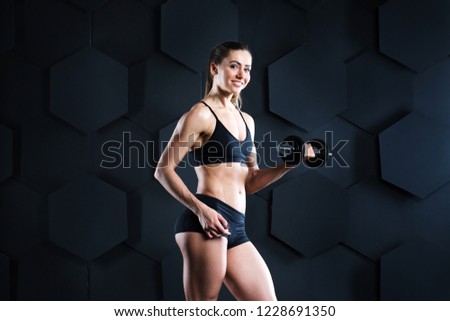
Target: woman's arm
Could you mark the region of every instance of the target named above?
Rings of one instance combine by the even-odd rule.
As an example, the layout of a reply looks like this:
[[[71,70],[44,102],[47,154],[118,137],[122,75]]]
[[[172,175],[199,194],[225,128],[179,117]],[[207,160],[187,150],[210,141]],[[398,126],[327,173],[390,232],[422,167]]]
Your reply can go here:
[[[279,179],[292,169],[298,165],[290,165],[283,163],[278,164],[276,167],[261,169],[258,167],[256,159],[256,149],[253,145],[252,152],[247,162],[248,170],[248,175],[246,181],[246,194],[252,194],[258,191],[271,184]],[[245,114],[247,123],[249,127],[252,137],[254,137],[255,129],[255,124],[252,118],[247,114]],[[309,143],[306,150],[306,157],[314,157],[314,153]]]
[[[201,224],[207,233],[209,237],[216,237],[222,234],[229,234],[227,230],[227,222],[223,217],[200,201],[192,194],[175,170],[178,165],[188,152],[190,148],[201,145],[201,135],[208,129],[206,124],[211,124],[211,114],[208,109],[201,106],[194,106],[191,110],[181,117],[171,137],[158,162],[154,176],[171,195],[198,216]]]

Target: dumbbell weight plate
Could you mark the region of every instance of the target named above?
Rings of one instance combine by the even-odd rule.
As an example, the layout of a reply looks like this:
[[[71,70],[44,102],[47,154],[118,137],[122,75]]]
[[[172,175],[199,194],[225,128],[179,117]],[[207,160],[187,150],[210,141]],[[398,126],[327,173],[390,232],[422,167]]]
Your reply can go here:
[[[300,137],[292,135],[285,138],[278,148],[278,153],[280,157],[286,164],[291,165],[297,165],[301,163],[302,159],[302,147],[304,143]]]

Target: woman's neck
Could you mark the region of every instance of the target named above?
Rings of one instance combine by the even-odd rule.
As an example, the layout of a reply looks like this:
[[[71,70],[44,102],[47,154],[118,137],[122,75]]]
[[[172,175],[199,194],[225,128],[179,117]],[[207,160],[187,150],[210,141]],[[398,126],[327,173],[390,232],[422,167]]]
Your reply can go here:
[[[210,92],[209,94],[205,96],[205,98],[211,100],[215,105],[219,107],[230,108],[235,108],[234,104],[231,101],[233,95],[231,94],[227,95],[223,95],[219,93],[214,93]]]

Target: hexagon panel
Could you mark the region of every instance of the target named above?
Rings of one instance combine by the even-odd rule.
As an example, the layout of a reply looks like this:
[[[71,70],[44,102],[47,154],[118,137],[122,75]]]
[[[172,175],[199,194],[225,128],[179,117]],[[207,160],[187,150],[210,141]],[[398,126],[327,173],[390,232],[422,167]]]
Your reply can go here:
[[[302,44],[305,40],[306,27],[305,20],[305,11],[298,7],[288,1],[266,0],[246,0],[244,1],[238,1],[239,19],[239,39],[248,44],[254,57],[252,65],[252,79],[261,77],[253,77],[253,73],[256,67],[265,68],[270,63],[287,54]],[[279,22],[278,17],[283,17],[283,23]],[[255,16],[259,19],[249,19],[250,16]]]
[[[246,218],[245,220],[246,224],[246,232],[249,238],[252,242],[266,238],[269,233],[270,235],[270,207],[267,201],[255,194],[247,196],[246,211],[245,210]]]
[[[243,100],[243,108],[248,111],[253,115],[264,113],[268,108],[268,103],[266,98],[267,82],[266,76],[267,70],[267,65],[278,59],[304,43],[306,31],[305,16],[305,11],[291,3],[287,1],[269,0],[247,0],[245,1],[238,1],[239,19],[239,39],[248,44],[253,56],[251,75],[251,81],[242,94]],[[279,17],[283,17],[283,23],[279,23]],[[259,17],[256,19],[248,19],[253,16]]]
[[[269,97],[270,111],[308,131],[313,129],[347,108],[345,65],[342,61],[326,56],[307,45],[298,48],[269,66]]]
[[[376,43],[374,40],[377,28],[376,21],[374,13],[357,4],[352,0],[326,0],[306,11],[307,27],[308,25],[307,42],[317,51],[333,60],[344,62],[358,54],[371,48],[377,48]]]
[[[0,181],[4,180],[13,175],[13,134],[10,129],[0,124]]]
[[[0,250],[7,250],[9,255],[17,255],[42,242],[47,239],[48,228],[45,213],[42,208],[45,203],[44,199],[37,193],[13,179],[6,182],[0,186]]]
[[[111,185],[106,183],[95,177],[89,176],[83,176],[66,185],[49,195],[49,237],[52,242],[88,261],[92,260],[109,250],[126,239],[128,235],[127,228],[127,202],[125,193]]]
[[[17,300],[22,301],[35,300],[58,301],[70,301],[79,300],[84,301],[88,300],[89,293],[86,288],[88,280],[88,270],[86,262],[64,250],[52,244],[43,244],[32,248],[22,254],[17,261]]]
[[[159,182],[154,179],[143,187],[128,196],[128,209],[129,237],[126,242],[127,244],[155,260],[159,260],[176,247],[174,232],[174,228],[177,217],[185,208],[162,187]]]
[[[47,67],[68,55],[88,45],[90,41],[90,17],[88,13],[77,7],[67,1],[49,0],[35,1],[31,0],[17,1],[16,8],[16,20],[20,21],[21,28],[20,32],[17,32],[16,45],[17,50],[25,56],[43,67]]]
[[[88,136],[82,135],[72,127],[67,125],[55,118],[47,117],[40,117],[28,121],[20,128],[21,138],[21,144],[20,149],[21,155],[19,171],[19,179],[38,191],[49,192],[62,185],[84,172],[88,165]]]
[[[40,117],[26,122],[21,128],[21,141],[22,143],[20,147],[21,155],[19,171],[19,179],[38,191],[49,192],[66,183],[70,180],[81,174],[86,170],[88,163],[88,140],[85,135],[81,135],[70,126],[66,126],[56,118]]]
[[[136,124],[122,118],[105,126],[105,127],[90,135],[89,139],[90,159],[91,160],[90,169],[94,175],[115,186],[120,186],[120,188],[126,192],[131,192],[142,186],[153,178],[154,169],[157,161],[157,156],[156,152],[158,148],[155,137]]]
[[[159,21],[155,12],[149,7],[136,0],[110,0],[107,4],[93,13],[93,46],[120,62],[126,65],[132,64],[142,60],[152,53],[158,50],[157,45]],[[90,1],[83,0],[89,4]]]
[[[0,116],[4,124],[14,127],[20,125],[24,122],[35,117],[41,113],[44,113],[45,107],[44,98],[46,95],[44,72],[38,67],[22,56],[12,51],[3,56],[0,60]]]
[[[135,300],[145,300],[156,301],[162,299],[161,269],[159,264],[125,245],[120,245],[92,262],[90,266],[90,292],[92,300],[110,300],[114,301]]]
[[[204,71],[207,67],[208,57],[210,52],[215,46],[224,41],[237,40],[238,36],[238,11],[235,5],[229,1],[215,0],[208,1],[198,0],[187,1],[183,0],[169,0],[161,6],[161,50],[196,71]]]
[[[347,64],[348,108],[340,114],[343,117],[357,125],[373,133],[378,133],[410,112],[412,107],[412,88],[413,72],[406,68],[380,55],[373,52],[369,52],[353,60]]]
[[[450,253],[450,204],[448,196],[450,195],[450,183],[447,183],[446,185],[430,195],[425,199],[415,202],[413,210],[412,223],[416,234],[430,241]]]
[[[182,255],[179,249],[177,248],[171,251],[161,259],[162,276],[163,292],[164,297],[163,300],[168,301],[181,301],[185,300],[184,292],[183,287],[183,262]]]
[[[51,68],[51,92],[50,111],[57,116],[86,133],[91,133],[128,112],[128,72],[127,68],[105,55],[92,48],[86,48],[57,64]]]
[[[379,137],[382,178],[387,181],[421,198],[425,198],[431,193],[450,180],[450,144],[448,144],[448,138],[450,135],[450,128],[443,125],[427,116],[417,112],[413,112],[381,133]]]
[[[346,235],[344,243],[360,253],[373,260],[378,261],[381,255],[399,246],[409,239],[413,233],[413,227],[410,219],[413,208],[413,204],[408,194],[394,188],[374,178],[368,178],[352,186],[349,190],[349,217]]]
[[[417,239],[406,243],[381,257],[381,300],[393,301],[394,300],[404,300],[408,301],[423,300],[450,300],[450,276],[448,272],[450,269],[450,255],[446,252],[425,240]]]
[[[157,130],[176,120],[196,103],[201,99],[202,87],[201,75],[186,68],[172,59],[162,54],[152,56],[144,62],[133,66],[130,70],[130,103],[128,117],[145,128],[151,131]]]
[[[376,264],[353,250],[342,245],[339,245],[327,251],[321,255],[311,259],[308,272],[311,285],[310,290],[311,292],[308,297],[309,300],[335,301],[342,300],[378,300],[378,269]],[[348,283],[353,283],[353,288],[346,287]]]
[[[0,300],[5,301],[10,299],[10,289],[11,291],[10,284],[11,284],[10,279],[10,262],[9,257],[0,253]]]
[[[448,88],[447,83],[450,76],[450,59],[445,59],[444,61],[417,75],[414,79],[414,110],[430,116],[443,122],[450,127],[450,96],[448,93]]]
[[[327,158],[324,166],[315,170],[343,188],[346,188],[366,177],[372,175],[379,175],[377,158],[378,156],[378,147],[376,137],[364,131],[339,117],[336,117],[311,132],[303,140],[319,139],[323,140],[327,146],[328,152],[333,155]]]
[[[348,196],[346,191],[317,173],[310,171],[274,189],[272,205],[272,221],[271,234],[307,257],[314,256],[336,245],[343,240],[346,223],[348,203]]]
[[[2,1],[0,4],[0,53],[14,47],[15,29],[14,8],[14,4],[9,1]]]
[[[422,72],[436,63],[446,58],[450,53],[450,17],[448,13],[450,9],[450,3],[446,0],[435,0],[431,1],[423,0],[391,0],[380,7],[379,14],[379,23],[380,51],[385,54],[418,72]]]

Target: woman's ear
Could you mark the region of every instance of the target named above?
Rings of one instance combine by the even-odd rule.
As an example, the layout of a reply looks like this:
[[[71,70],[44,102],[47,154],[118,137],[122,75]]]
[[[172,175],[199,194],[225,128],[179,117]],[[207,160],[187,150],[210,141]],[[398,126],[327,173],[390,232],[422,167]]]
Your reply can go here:
[[[217,65],[215,63],[211,63],[210,66],[210,72],[212,76],[216,75],[218,70],[217,69]]]

